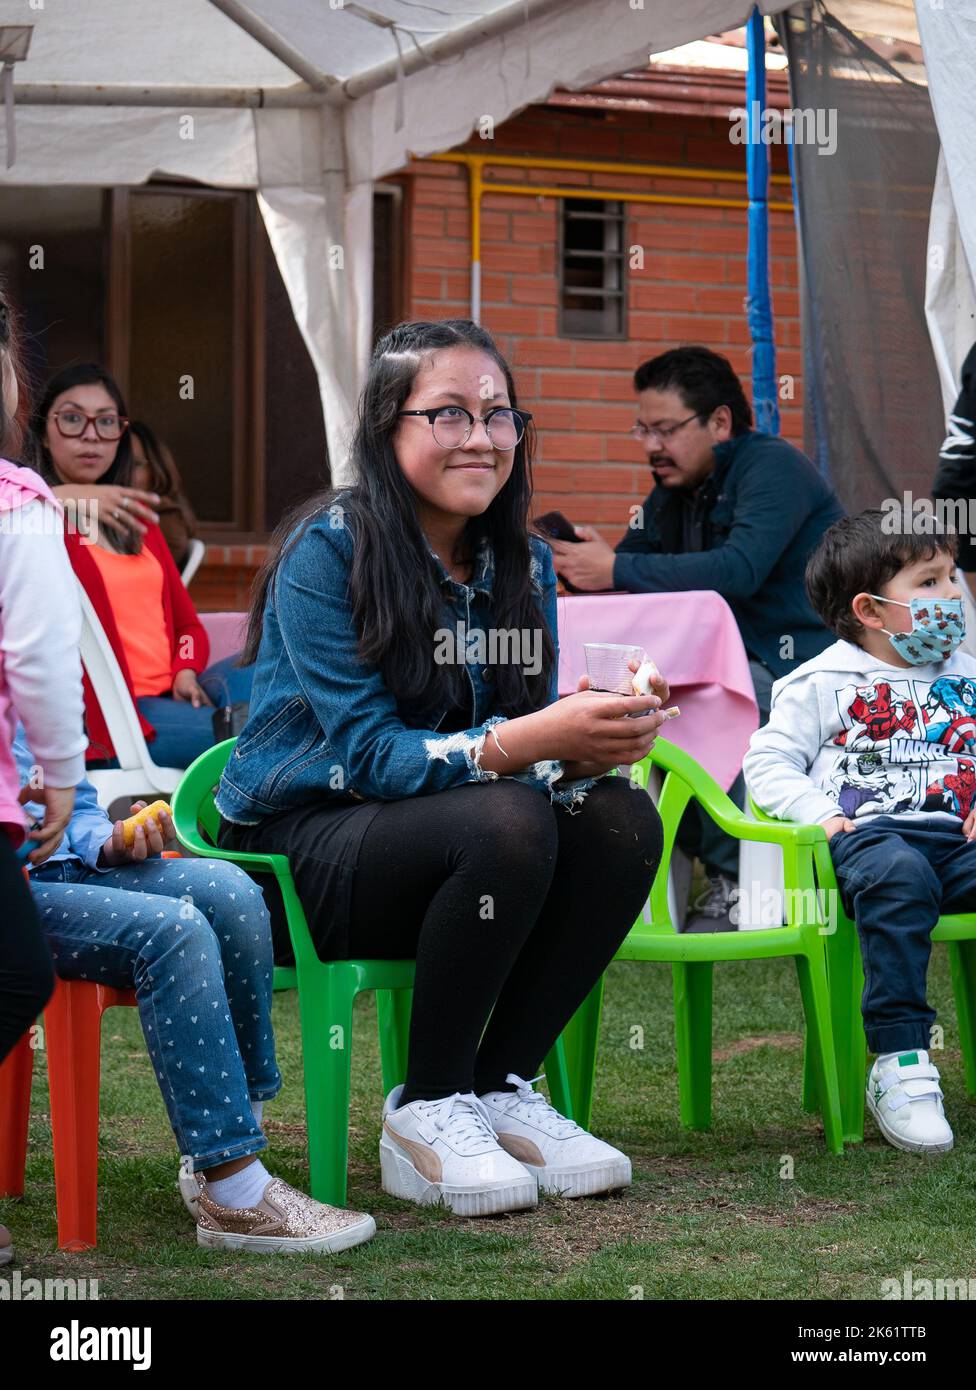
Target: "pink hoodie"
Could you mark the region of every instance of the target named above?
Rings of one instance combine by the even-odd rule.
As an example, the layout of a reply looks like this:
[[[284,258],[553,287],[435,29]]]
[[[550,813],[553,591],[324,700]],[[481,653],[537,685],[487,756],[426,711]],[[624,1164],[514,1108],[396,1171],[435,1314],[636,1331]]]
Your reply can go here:
[[[0,825],[18,846],[23,840],[26,821],[17,798],[21,787],[10,747],[18,719],[24,724],[30,745],[48,786],[75,786],[83,775],[86,740],[82,720],[81,667],[79,649],[81,622],[76,586],[64,546],[62,509],[39,474],[0,459]]]

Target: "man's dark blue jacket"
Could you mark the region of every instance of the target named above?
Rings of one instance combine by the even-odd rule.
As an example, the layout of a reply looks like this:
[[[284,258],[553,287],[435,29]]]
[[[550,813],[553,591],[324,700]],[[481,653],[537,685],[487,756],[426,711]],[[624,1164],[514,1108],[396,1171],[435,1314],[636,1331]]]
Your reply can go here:
[[[687,491],[657,486],[643,504],[643,529],[638,520],[617,545],[612,587],[633,592],[715,590],[730,604],[749,656],[760,659],[778,678],[819,653],[836,639],[818,619],[805,594],[805,565],[826,530],[845,514],[835,492],[805,455],[782,438],[749,431],[715,447],[716,467],[692,501]],[[687,508],[693,505],[702,550],[688,550],[686,540]]]

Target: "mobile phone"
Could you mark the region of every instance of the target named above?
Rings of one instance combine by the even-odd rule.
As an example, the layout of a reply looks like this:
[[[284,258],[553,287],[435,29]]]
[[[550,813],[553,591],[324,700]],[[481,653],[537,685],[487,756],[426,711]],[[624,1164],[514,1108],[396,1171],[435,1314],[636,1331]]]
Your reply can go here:
[[[545,540],[554,539],[576,543],[580,543],[583,539],[576,534],[574,527],[562,513],[555,510],[534,519],[533,525],[538,534]],[[567,591],[573,594],[579,594],[581,590],[560,576]]]
[[[534,519],[534,527],[541,532],[545,538],[550,538],[575,543],[581,542],[582,538],[576,534],[575,529],[566,517],[558,510],[554,510]]]

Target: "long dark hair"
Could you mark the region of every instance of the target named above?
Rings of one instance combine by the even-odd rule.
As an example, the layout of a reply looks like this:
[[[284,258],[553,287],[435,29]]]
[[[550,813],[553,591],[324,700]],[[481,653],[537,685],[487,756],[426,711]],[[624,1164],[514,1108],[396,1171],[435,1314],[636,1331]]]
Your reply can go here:
[[[120,388],[106,368],[97,363],[81,363],[63,369],[50,379],[38,403],[31,420],[31,429],[34,439],[38,469],[50,486],[56,486],[64,482],[56,473],[49,451],[43,442],[48,414],[55,399],[64,392],[81,385],[102,385],[111,396],[120,415],[127,418],[128,414]],[[129,430],[125,430],[119,440],[114,458],[104,474],[97,480],[99,485],[131,486],[132,452]],[[100,516],[98,525],[106,530],[115,549],[130,554],[139,553],[142,544],[140,535],[129,533],[127,528],[112,526],[110,521]]]
[[[490,334],[468,319],[401,323],[377,343],[360,401],[352,452],[356,480],[342,500],[343,524],[350,527],[355,550],[348,584],[362,661],[379,668],[387,685],[405,711],[420,707],[435,696],[466,704],[467,679],[461,664],[434,662],[435,630],[444,626],[446,613],[436,568],[417,514],[412,490],[397,461],[393,443],[399,414],[431,352],[445,348],[468,347],[489,354],[503,373],[511,406],[518,407],[512,373]],[[472,555],[483,538],[491,544],[495,563],[491,620],[500,628],[543,632],[541,671],[530,676],[516,663],[500,662],[492,667],[497,708],[512,718],[545,705],[556,660],[555,646],[530,583],[530,551],[527,521],[531,494],[532,437],[529,432],[515,448],[511,475],[485,512],[468,520],[462,540]],[[342,488],[322,491],[284,518],[271,540],[266,561],[255,580],[242,665],[255,660],[260,642],[266,601],[280,562],[311,521],[329,508]]]

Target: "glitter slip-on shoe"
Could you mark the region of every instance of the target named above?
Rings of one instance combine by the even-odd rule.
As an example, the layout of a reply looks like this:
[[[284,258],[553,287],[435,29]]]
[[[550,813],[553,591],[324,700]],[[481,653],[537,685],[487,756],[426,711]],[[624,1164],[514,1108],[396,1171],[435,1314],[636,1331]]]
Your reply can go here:
[[[197,1202],[197,1239],[200,1246],[213,1249],[231,1249],[265,1253],[335,1253],[365,1242],[376,1233],[373,1216],[323,1204],[274,1177],[266,1185],[261,1201],[254,1207],[240,1209],[220,1206],[211,1199],[206,1181],[202,1183]]]

